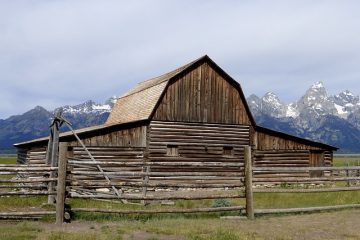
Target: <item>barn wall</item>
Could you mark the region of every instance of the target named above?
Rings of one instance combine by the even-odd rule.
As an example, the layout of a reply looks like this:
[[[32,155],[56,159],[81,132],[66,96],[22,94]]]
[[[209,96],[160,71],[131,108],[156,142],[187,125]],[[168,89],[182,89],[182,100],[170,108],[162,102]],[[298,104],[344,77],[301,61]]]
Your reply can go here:
[[[293,140],[283,138],[283,137],[271,135],[267,133],[260,132],[256,132],[256,136],[254,137],[256,142],[256,146],[255,148],[259,150],[312,150],[323,150],[320,148],[315,146],[309,145],[304,144]]]
[[[186,177],[174,179],[169,177],[163,180],[181,183],[195,182],[208,184],[219,183],[239,184],[240,176],[243,176],[243,160],[244,162],[243,150],[245,145],[249,145],[249,126],[245,125],[230,125],[195,123],[173,122],[152,121],[150,124],[149,133],[148,161],[152,162],[179,163],[175,165],[172,165],[155,168],[151,167],[151,171],[182,172],[199,172],[199,177],[196,179],[190,179]],[[202,167],[182,166],[182,163],[199,163],[203,163]],[[178,153],[178,156],[169,156],[169,150],[174,147],[174,152]],[[224,176],[210,176],[216,172],[224,173]],[[237,163],[238,166],[226,167],[230,163]],[[150,181],[155,181],[159,180],[151,176]],[[228,152],[223,152],[226,147]],[[216,167],[213,165],[219,163]]]
[[[263,132],[254,132],[253,138],[254,165],[264,167],[292,167],[325,166],[332,166],[333,156],[332,151],[308,144],[301,143],[290,139]],[[280,173],[269,175],[265,172],[261,173],[256,173],[256,176],[261,176],[280,177],[281,175],[285,176],[298,177],[297,173]],[[309,175],[313,177],[321,176],[324,173],[313,171]],[[301,173],[300,175],[304,175],[309,176],[308,174]]]
[[[245,103],[242,101],[238,90],[227,81],[211,67],[206,63],[203,64],[186,74],[180,77],[176,81],[169,85],[154,115],[153,120],[192,122],[215,123],[237,124],[250,125],[250,120],[245,109]]]
[[[95,146],[93,147],[88,147],[88,149],[99,163],[99,165],[104,172],[131,172],[138,173],[143,171],[143,166],[142,166],[145,147],[121,147]],[[99,169],[91,165],[86,164],[82,165],[78,163],[73,165],[70,161],[69,166],[72,168],[70,177],[71,181],[69,185],[72,187],[74,183],[81,184],[87,183],[80,188],[71,189],[79,194],[83,192],[87,193],[95,189],[90,185],[97,185],[106,184],[107,182],[104,176],[95,175],[89,175],[85,177],[83,174],[77,174],[76,171],[99,172]],[[141,182],[143,178],[139,176],[122,176],[121,178],[117,177],[112,177],[110,181],[114,184],[135,183],[140,181]],[[73,158],[77,161],[91,161],[91,160],[85,150],[81,147],[74,147],[72,152]],[[136,190],[134,187],[122,186],[118,188],[125,192]],[[131,165],[120,165],[115,163],[131,163]],[[138,192],[143,188],[137,188]]]
[[[147,126],[143,125],[145,126],[140,126],[131,128],[114,131],[104,134],[98,134],[94,136],[94,133],[89,133],[88,136],[80,136],[80,138],[86,146],[109,147],[116,147],[139,148],[146,148],[146,132]],[[38,145],[18,148],[17,162],[21,164],[46,164],[46,156],[47,142]],[[78,142],[74,140],[65,140],[69,142],[70,146],[81,146]]]
[[[255,167],[308,167],[310,163],[310,150],[257,150],[253,152],[253,159]],[[309,173],[299,172],[281,172],[275,173],[271,171],[254,171],[254,181],[264,183],[268,180],[264,179],[275,179],[283,177],[309,177]]]
[[[137,127],[120,130],[115,131],[105,134],[99,134],[95,136],[81,137],[82,140],[86,146],[110,146],[133,147],[146,147],[146,126],[141,126]],[[76,146],[81,146],[77,141],[71,141],[69,145]]]
[[[18,150],[17,159],[17,163],[20,164],[42,165],[44,165],[46,162],[46,147],[44,146],[37,146],[28,149],[24,148],[19,148]]]

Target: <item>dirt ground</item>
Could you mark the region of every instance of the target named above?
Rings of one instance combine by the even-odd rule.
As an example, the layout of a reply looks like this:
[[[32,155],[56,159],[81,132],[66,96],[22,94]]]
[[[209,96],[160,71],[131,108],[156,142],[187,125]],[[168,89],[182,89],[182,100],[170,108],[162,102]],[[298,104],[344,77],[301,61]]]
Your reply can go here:
[[[360,210],[347,210],[321,213],[285,216],[262,216],[253,221],[242,219],[174,219],[151,220],[147,222],[128,221],[108,222],[100,222],[76,221],[61,227],[54,227],[54,224],[48,223],[41,223],[41,228],[45,231],[60,231],[69,233],[90,232],[96,232],[104,228],[111,229],[122,227],[126,231],[122,234],[123,239],[167,239],[172,240],[195,239],[205,239],[220,229],[228,231],[232,231],[246,237],[239,239],[293,239],[297,240],[314,239],[360,239]],[[202,233],[203,238],[196,238],[198,233]],[[223,238],[225,239],[238,239],[236,238]],[[217,240],[222,238],[213,238]]]

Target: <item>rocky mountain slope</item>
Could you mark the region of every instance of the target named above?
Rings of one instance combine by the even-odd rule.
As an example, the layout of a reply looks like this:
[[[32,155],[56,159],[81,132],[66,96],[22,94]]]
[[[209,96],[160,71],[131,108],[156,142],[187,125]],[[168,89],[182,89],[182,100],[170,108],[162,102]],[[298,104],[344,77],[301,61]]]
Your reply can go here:
[[[49,135],[49,126],[53,116],[60,108],[58,108],[52,111],[49,111],[40,106],[38,106],[33,109],[21,115],[12,116],[4,120],[0,120],[0,152],[10,152],[14,151],[13,144],[15,143],[24,141]],[[66,106],[60,107],[63,109],[64,117],[72,123],[74,129],[97,125],[101,124],[105,122],[117,98],[112,97],[103,104],[98,104],[92,101],[88,101],[84,103],[73,106]],[[66,127],[63,127],[62,131],[67,131]]]
[[[288,104],[281,101],[277,95],[271,92],[267,93],[261,98],[253,94],[247,98],[251,110],[258,124],[270,128],[298,136],[322,142],[339,147],[341,152],[360,152],[360,99],[348,90],[333,96],[329,95],[321,82],[315,82],[305,93],[299,100]]]

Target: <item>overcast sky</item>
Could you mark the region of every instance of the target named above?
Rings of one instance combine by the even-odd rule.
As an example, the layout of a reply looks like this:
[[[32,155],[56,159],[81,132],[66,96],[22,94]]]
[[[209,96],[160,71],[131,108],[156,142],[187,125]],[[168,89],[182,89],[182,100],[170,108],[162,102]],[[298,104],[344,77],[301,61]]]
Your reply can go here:
[[[120,95],[139,82],[164,73],[187,63],[207,53],[216,63],[241,84],[246,96],[254,93],[261,96],[270,91],[275,92],[285,102],[293,101],[299,98],[312,83],[322,80],[330,95],[348,89],[356,95],[360,94],[360,1],[303,0],[299,1],[249,1],[202,1],[178,0],[149,1],[33,0],[0,1],[0,118],[4,119],[15,114],[20,114],[38,105],[42,106],[50,110],[65,104],[77,104],[90,99],[101,102],[114,95]]]

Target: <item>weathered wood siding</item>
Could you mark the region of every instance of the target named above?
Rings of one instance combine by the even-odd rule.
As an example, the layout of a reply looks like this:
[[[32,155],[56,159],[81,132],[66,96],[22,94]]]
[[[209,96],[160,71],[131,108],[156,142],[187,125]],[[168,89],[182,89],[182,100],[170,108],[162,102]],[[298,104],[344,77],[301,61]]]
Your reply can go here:
[[[88,149],[96,160],[97,162],[101,162],[99,165],[104,172],[132,172],[137,173],[143,171],[142,163],[143,163],[144,147],[115,147],[95,146],[93,147],[89,146]],[[78,192],[91,194],[95,193],[95,189],[99,186],[108,184],[103,175],[93,175],[90,173],[96,173],[100,172],[96,165],[81,164],[82,161],[86,161],[90,162],[92,161],[82,147],[73,147],[73,155],[70,159],[69,166],[71,169],[71,174],[67,177],[69,178],[71,187],[73,192]],[[136,176],[110,176],[111,182],[115,184],[137,183],[142,182],[142,177]],[[117,187],[125,192],[129,190],[134,191],[134,187],[125,186]],[[84,174],[78,174],[77,171],[85,171],[89,173],[88,175]],[[112,188],[108,186],[109,194],[114,195]],[[70,160],[76,160],[78,164],[72,164]],[[106,191],[101,193],[106,194]]]
[[[155,120],[193,122],[214,123],[237,124],[250,125],[250,120],[245,109],[245,103],[241,99],[240,95],[237,89],[233,86],[212,68],[207,63],[203,63],[198,67],[181,77],[169,85],[152,119]]]
[[[244,161],[243,150],[245,145],[249,145],[249,126],[245,125],[230,125],[171,122],[153,121],[150,123],[149,134],[148,161],[153,162],[157,162],[170,163],[169,166],[152,167],[150,171],[179,172],[198,172],[200,176],[190,178],[185,176],[181,177],[177,176],[176,178],[168,177],[158,179],[155,177],[150,177],[149,182],[164,181],[183,183],[216,184],[226,183],[231,184],[240,185],[240,179],[243,175],[243,165]],[[169,156],[169,147],[177,147],[178,156]],[[201,166],[191,166],[191,162],[192,164],[201,163]],[[190,164],[185,166],[183,163]],[[177,163],[177,165],[172,164]]]
[[[332,166],[333,164],[333,152],[331,151],[325,151],[324,154],[324,160],[325,166]]]
[[[283,149],[290,150],[322,150],[321,148],[311,145],[304,144],[296,141],[273,135],[261,132],[256,132],[255,136],[253,137],[256,139],[255,148],[258,150],[279,150]]]
[[[255,167],[308,167],[310,162],[310,154],[309,150],[290,150],[282,149],[284,150],[277,149],[279,150],[257,150],[253,152],[253,159]],[[254,171],[254,181],[260,183],[264,183],[269,182],[274,183],[277,178],[288,177],[309,177],[309,173],[299,172],[300,173],[292,172],[287,172],[275,173],[272,171]],[[271,181],[267,180],[271,179]]]
[[[40,147],[35,147],[28,149],[18,149],[17,159],[17,163],[20,164],[42,165],[44,165],[46,164],[46,147]]]
[[[94,136],[84,137],[80,137],[86,146],[108,146],[131,147],[146,147],[146,126],[140,126],[138,127],[131,128],[109,132],[111,133],[99,134]],[[76,141],[71,141],[69,145],[75,146],[79,146],[79,143]]]
[[[114,147],[137,148],[146,148],[146,132],[147,126],[143,126],[135,127],[126,129],[118,130],[107,133],[101,134],[94,134],[86,136],[79,136],[85,145],[90,147],[94,146],[99,147]],[[17,162],[20,164],[46,164],[46,157],[47,141],[38,146],[34,146],[27,149],[22,148],[18,148],[18,158]],[[65,141],[69,141],[70,146],[81,146],[76,140],[62,140]]]

